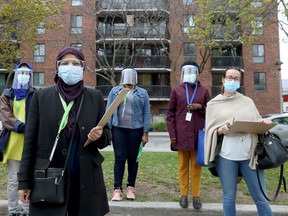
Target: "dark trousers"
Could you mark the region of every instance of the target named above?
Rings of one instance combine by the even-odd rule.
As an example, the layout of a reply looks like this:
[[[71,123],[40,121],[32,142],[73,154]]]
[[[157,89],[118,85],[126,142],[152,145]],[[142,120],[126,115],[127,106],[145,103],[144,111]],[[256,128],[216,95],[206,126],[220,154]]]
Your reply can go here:
[[[138,164],[136,161],[138,153],[139,148],[143,134],[143,128],[137,129],[129,129],[125,128],[113,127],[112,130],[112,140],[113,144],[115,161],[114,164],[114,189],[118,188],[122,189],[123,175],[124,177],[126,159],[128,164],[128,173],[127,186],[135,187],[135,183],[137,175],[138,169]]]

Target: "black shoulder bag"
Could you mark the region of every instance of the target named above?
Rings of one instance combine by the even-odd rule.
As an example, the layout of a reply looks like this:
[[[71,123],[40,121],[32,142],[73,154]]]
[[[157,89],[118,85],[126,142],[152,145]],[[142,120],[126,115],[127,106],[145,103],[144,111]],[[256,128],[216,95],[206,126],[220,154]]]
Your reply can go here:
[[[283,182],[284,190],[286,193],[286,183],[285,179],[283,175],[284,165],[285,162],[288,161],[288,149],[282,144],[280,140],[268,131],[268,132],[262,135],[258,135],[258,143],[256,149],[256,170],[257,176],[261,191],[266,199],[269,201],[275,201],[279,193],[282,182]],[[269,199],[265,193],[260,181],[259,176],[259,174],[258,170],[261,169],[268,169],[275,168],[279,167],[280,165],[280,174],[278,184],[275,195],[274,195],[273,199]]]
[[[59,204],[63,204],[65,200],[66,174],[66,169],[68,162],[69,157],[74,135],[75,133],[77,123],[81,109],[84,95],[82,95],[74,126],[66,159],[65,163],[64,168],[48,168],[45,170],[35,170],[33,188],[31,192],[30,203],[44,203]],[[50,163],[52,159],[56,148],[58,143],[59,137],[61,131],[65,126],[61,128],[61,123],[49,158]],[[65,110],[61,122],[66,120],[63,118],[68,118],[69,112],[73,104],[71,106],[69,110],[69,105],[64,105],[62,101],[63,106]]]

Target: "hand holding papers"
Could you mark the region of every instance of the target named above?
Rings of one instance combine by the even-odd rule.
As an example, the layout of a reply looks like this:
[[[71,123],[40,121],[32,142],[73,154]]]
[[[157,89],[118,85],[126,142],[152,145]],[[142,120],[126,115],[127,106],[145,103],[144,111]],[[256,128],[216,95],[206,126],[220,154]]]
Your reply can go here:
[[[248,133],[259,134],[263,134],[267,131],[274,127],[274,126],[278,124],[274,123],[268,124],[265,124],[261,122],[257,122],[241,121],[235,121],[229,125],[229,133]]]
[[[129,89],[127,88],[123,88],[112,103],[111,104],[99,122],[97,126],[99,126],[104,127],[116,109],[122,101],[127,93],[129,92]],[[91,143],[91,140],[87,139],[84,145],[84,147]]]

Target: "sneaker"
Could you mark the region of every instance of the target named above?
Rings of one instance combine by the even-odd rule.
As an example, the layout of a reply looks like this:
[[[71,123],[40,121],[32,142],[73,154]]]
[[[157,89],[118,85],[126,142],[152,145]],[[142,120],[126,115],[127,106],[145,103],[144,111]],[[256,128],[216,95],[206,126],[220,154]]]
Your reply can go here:
[[[130,186],[128,186],[127,189],[126,196],[128,200],[135,200],[136,196],[135,198],[135,192],[134,187]]]
[[[122,192],[120,188],[118,188],[114,190],[113,195],[113,199],[112,197],[111,201],[121,201],[122,199]]]

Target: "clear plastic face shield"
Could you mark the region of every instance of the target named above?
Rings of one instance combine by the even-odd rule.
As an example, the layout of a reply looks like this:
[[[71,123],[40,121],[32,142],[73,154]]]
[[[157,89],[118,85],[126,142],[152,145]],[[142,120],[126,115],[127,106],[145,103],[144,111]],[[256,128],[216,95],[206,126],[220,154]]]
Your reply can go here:
[[[125,85],[129,84],[134,86],[137,85],[138,81],[137,76],[137,71],[134,69],[124,69],[121,73],[121,78],[120,85]]]
[[[193,65],[187,65],[183,66],[181,70],[181,74],[180,83],[186,83],[184,82],[191,84],[195,84],[197,81],[198,75],[199,77],[199,71],[198,67],[197,67]]]
[[[32,70],[25,66],[23,66],[21,67],[16,69],[15,72],[12,88],[15,89],[30,89],[28,88],[32,85],[33,79],[32,74]]]

